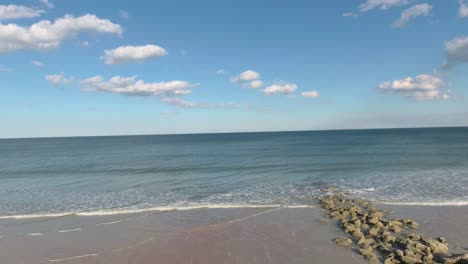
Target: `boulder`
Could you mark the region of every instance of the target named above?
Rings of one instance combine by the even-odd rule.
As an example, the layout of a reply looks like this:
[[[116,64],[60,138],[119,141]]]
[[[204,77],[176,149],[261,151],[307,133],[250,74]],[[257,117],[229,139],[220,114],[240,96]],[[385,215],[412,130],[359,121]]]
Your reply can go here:
[[[337,238],[339,239],[335,239],[335,243],[340,246],[349,246],[353,244],[351,243],[353,243],[351,239],[347,238]]]
[[[426,241],[427,245],[431,250],[433,254],[438,254],[436,253],[444,254],[448,254],[448,245],[438,241],[438,240],[433,239],[429,239],[427,240]]]

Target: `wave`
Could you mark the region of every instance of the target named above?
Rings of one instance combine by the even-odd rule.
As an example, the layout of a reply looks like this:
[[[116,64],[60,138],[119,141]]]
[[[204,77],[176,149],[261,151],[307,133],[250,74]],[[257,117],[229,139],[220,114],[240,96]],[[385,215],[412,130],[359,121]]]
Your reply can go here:
[[[468,201],[448,201],[434,202],[428,201],[430,202],[401,202],[383,201],[379,201],[378,204],[391,205],[399,205],[418,206],[468,206]]]
[[[302,204],[294,205],[266,204],[264,205],[258,204],[198,204],[200,205],[184,206],[166,206],[146,208],[126,209],[107,209],[91,211],[73,212],[49,214],[34,214],[12,215],[8,215],[0,216],[0,220],[3,219],[22,219],[45,218],[55,218],[67,216],[106,216],[126,214],[131,214],[149,212],[158,212],[181,211],[193,210],[202,209],[237,209],[260,208],[312,208],[316,206]]]

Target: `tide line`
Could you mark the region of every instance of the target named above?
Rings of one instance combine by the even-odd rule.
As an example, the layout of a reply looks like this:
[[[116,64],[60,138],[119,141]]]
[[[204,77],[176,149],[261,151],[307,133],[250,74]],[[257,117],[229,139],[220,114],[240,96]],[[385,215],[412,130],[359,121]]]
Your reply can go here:
[[[81,255],[77,256],[71,257],[59,259],[50,259],[47,261],[52,262],[59,262],[68,260],[72,260],[77,259],[89,257],[98,256],[99,254],[94,253],[92,254]]]

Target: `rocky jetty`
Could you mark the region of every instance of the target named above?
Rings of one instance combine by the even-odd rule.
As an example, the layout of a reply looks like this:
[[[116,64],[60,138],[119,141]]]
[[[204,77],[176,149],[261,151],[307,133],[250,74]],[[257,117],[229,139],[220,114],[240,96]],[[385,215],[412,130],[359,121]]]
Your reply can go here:
[[[353,248],[362,255],[370,263],[399,264],[397,263],[408,264],[431,264],[435,263],[446,264],[468,264],[468,254],[454,255],[450,255],[448,244],[443,237],[437,238],[423,238],[414,231],[420,225],[412,219],[401,219],[391,218],[386,210],[379,210],[370,202],[360,199],[354,199],[348,195],[334,190],[328,190],[331,194],[317,197],[323,208],[327,210],[329,217],[336,220],[343,231],[350,235],[349,237],[339,238],[334,241],[338,245]]]

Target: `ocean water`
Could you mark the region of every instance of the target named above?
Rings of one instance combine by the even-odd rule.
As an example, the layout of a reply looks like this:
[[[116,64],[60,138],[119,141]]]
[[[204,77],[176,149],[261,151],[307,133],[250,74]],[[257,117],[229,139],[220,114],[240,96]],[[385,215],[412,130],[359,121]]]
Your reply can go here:
[[[396,129],[294,132],[213,134],[58,138],[26,139],[0,139],[0,218],[58,215],[74,213],[84,215],[109,214],[150,210],[183,209],[202,207],[307,206],[313,204],[313,197],[326,187],[334,186],[362,197],[382,203],[391,203],[437,205],[468,205],[468,128],[427,128],[423,129]]]

